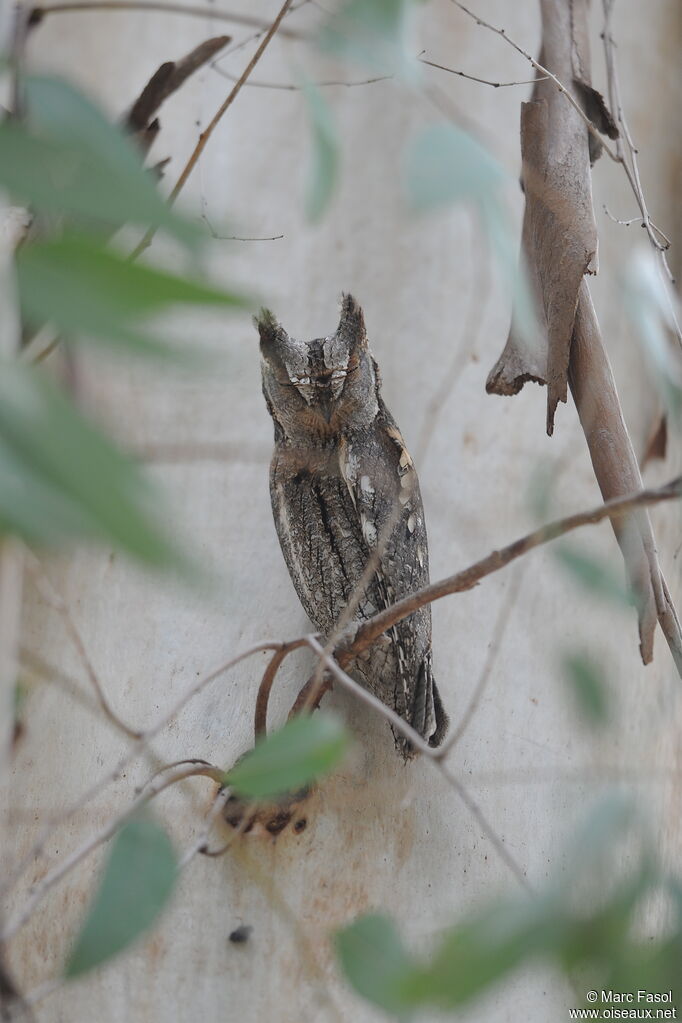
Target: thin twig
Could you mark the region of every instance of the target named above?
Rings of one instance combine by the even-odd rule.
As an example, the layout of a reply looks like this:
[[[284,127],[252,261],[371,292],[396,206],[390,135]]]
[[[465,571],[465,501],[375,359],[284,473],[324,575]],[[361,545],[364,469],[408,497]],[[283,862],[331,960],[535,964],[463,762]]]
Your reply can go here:
[[[284,0],[283,4],[260,44],[245,68],[236,84],[216,112],[205,130],[201,132],[194,149],[179,176],[168,198],[168,205],[172,206],[200,158],[210,138],[218,124],[239,93],[279,28],[282,21],[293,0]],[[150,228],[130,256],[131,261],[137,258],[151,243],[156,232],[154,228]]]
[[[642,222],[650,242],[657,254],[664,272],[674,285],[674,277],[668,264],[666,252],[670,245],[669,239],[653,223],[649,214],[641,181],[637,156],[638,152],[631,135],[622,105],[614,39],[611,32],[611,22],[614,0],[602,0],[604,23],[602,34],[606,66],[609,101],[613,115],[619,128],[619,136],[616,140],[616,150],[619,161],[622,165],[635,197],[642,216]],[[678,340],[682,345],[682,331],[676,317],[676,313],[671,302],[670,309]]]
[[[89,692],[82,689],[76,680],[26,647],[20,646],[19,657],[22,668],[46,681],[59,687],[80,705],[101,720],[101,706],[98,701],[92,698]],[[112,722],[106,714],[104,719],[118,729],[118,724]]]
[[[264,22],[261,29],[232,44],[225,52],[223,52],[216,62],[225,60],[229,56],[261,38],[265,31],[269,27],[269,23]],[[287,14],[287,20],[296,12],[312,1],[310,0],[299,0],[299,2],[291,5]],[[292,33],[287,30],[283,30],[283,34],[299,41],[307,41],[310,37],[303,32],[296,34]]]
[[[501,37],[520,54],[543,76],[553,82],[556,87],[566,98],[585,124],[588,130],[599,142],[602,148],[614,162],[621,162],[617,154],[610,146],[602,134],[570,92],[556,76],[532,57],[528,52],[507,35],[504,29],[497,28],[477,15],[458,0],[450,0],[453,4],[475,21],[477,25],[488,29]]]
[[[113,836],[118,829],[141,807],[166,789],[179,782],[195,776],[206,776],[214,780],[214,769],[201,766],[184,767],[184,769],[169,777],[158,776],[152,783],[144,787],[144,791],[130,803],[127,808],[108,822],[106,826],[100,829],[61,863],[45,875],[43,879],[29,890],[29,895],[24,906],[14,922],[5,929],[0,937],[0,942],[7,942],[22,928],[49,890],[96,849]]]
[[[306,644],[305,639],[298,639],[288,643],[284,643],[275,652],[269,662],[263,675],[257,694],[254,719],[254,741],[267,733],[267,711],[271,690],[280,666],[284,660],[290,653]]]
[[[469,80],[495,88],[503,88],[524,85],[533,84],[538,80],[543,80],[544,76],[535,79],[504,82],[491,81],[435,62],[420,56],[416,60],[426,65]],[[335,87],[354,88],[392,80],[394,75],[381,75],[352,81],[338,79],[315,81],[315,88],[328,88]],[[304,87],[296,83],[286,83],[250,81],[246,85],[252,88],[257,88],[281,91],[302,91]],[[236,81],[237,76],[221,68],[216,61],[210,67],[227,80]]]
[[[608,517],[625,514],[635,508],[681,497],[682,478],[677,478],[665,486],[610,501],[591,510],[573,515],[549,524],[480,560],[465,570],[421,590],[358,626],[353,643],[339,648],[338,661],[325,651],[314,634],[301,637],[339,683],[367,706],[382,716],[418,750],[436,764],[443,759],[443,748],[431,748],[418,732],[398,715],[347,675],[343,667],[391,625],[407,616],[424,604],[448,594],[468,590],[486,575],[498,570],[532,549],[582,526],[597,523]],[[213,680],[244,659],[264,650],[278,651],[283,644],[265,640],[237,655],[195,683],[157,724],[145,734],[108,774],[101,779],[68,811],[60,816],[59,824],[65,821],[121,773],[148,741],[176,716],[187,703]],[[18,920],[3,936],[6,941],[26,922],[46,889],[62,877],[91,850],[112,834],[111,824],[65,862],[48,874],[34,891]],[[139,800],[149,798],[165,787],[186,776],[209,773],[215,779],[213,769],[193,766],[182,775],[170,781],[162,779],[140,796],[125,813],[134,812]],[[20,871],[40,853],[53,829],[49,828],[36,842],[31,853],[20,865]],[[476,813],[471,800],[467,801],[458,782],[460,795],[481,822],[480,810]],[[14,878],[3,886],[4,891],[19,875],[15,872]],[[516,865],[515,872],[522,878],[524,872]],[[505,859],[509,860],[509,853],[505,849]]]
[[[528,80],[522,80],[503,82],[488,80],[432,61],[422,57],[418,57],[420,62],[431,67],[447,72],[478,83],[487,85],[496,89],[516,86],[534,84],[536,81],[548,79],[550,75],[544,75]]]
[[[334,80],[314,81],[315,88],[345,87],[352,88],[373,84],[393,79],[393,75],[384,75],[356,81]],[[303,91],[304,86],[294,83],[273,83],[257,81],[251,81],[245,83],[248,87],[282,91],[290,91],[294,92]],[[210,66],[222,77],[231,81],[237,81],[237,76],[220,68],[216,61]]]
[[[401,717],[366,690],[346,673],[333,658],[328,655],[314,637],[310,636],[307,643],[324,662],[328,670],[340,684],[358,699],[383,717],[431,762],[435,765],[450,786],[455,789],[462,800],[484,830],[501,857],[524,887],[530,887],[522,868],[516,861],[485,817],[477,803],[468,793],[460,781],[454,777],[444,764],[445,752],[442,747],[436,748],[429,746],[418,732],[405,722]]]
[[[43,601],[60,615],[66,632],[72,642],[90,683],[95,692],[98,702],[106,717],[120,730],[129,737],[137,740],[142,737],[143,732],[128,725],[113,710],[105,693],[104,688],[95,670],[84,643],[66,602],[46,573],[38,558],[31,551],[27,550],[25,564]]]
[[[172,721],[191,700],[212,682],[242,661],[262,651],[278,649],[281,644],[273,641],[264,641],[245,650],[195,682],[159,721],[144,733],[119,760],[115,766],[84,792],[77,801],[51,821],[43,830],[34,843],[28,854],[8,873],[0,887],[0,896],[7,892],[24,872],[44,850],[47,843],[56,830],[82,809],[111,783],[119,778],[125,770],[163,728]]]
[[[221,787],[216,792],[208,812],[205,816],[204,824],[196,840],[186,851],[178,863],[178,871],[184,870],[196,855],[200,853],[208,854],[208,842],[213,825],[220,816],[230,795],[229,789]]]
[[[478,804],[473,798],[465,787],[449,770],[442,762],[438,762],[438,766],[443,776],[456,791],[467,808],[477,821],[498,854],[515,876],[523,888],[532,893],[533,889],[526,876],[525,872],[489,822]]]
[[[445,740],[439,748],[440,755],[446,757],[459,742],[467,730],[479,706],[495,665],[511,616],[515,608],[522,577],[522,571],[518,569],[516,575],[512,579],[508,592],[501,605],[495,624],[486,660],[470,700],[458,725]]]
[[[602,206],[605,213],[613,222],[619,225],[629,227],[632,223],[638,223],[643,224],[642,217],[636,217],[626,220],[619,219],[612,214],[604,202]]]
[[[218,20],[261,29],[267,28],[269,23],[265,20],[252,15],[226,11],[214,6],[196,6],[158,0],[84,0],[84,2],[61,2],[36,5],[31,8],[29,15],[30,24],[35,25],[48,15],[60,13],[77,13],[83,11],[153,11]],[[301,39],[307,37],[294,30],[285,28],[281,34],[293,39]]]

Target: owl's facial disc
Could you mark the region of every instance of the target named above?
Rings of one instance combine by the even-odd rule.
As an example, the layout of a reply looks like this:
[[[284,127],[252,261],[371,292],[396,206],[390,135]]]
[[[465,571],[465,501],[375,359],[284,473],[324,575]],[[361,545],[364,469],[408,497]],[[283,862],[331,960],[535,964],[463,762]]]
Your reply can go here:
[[[333,414],[335,402],[341,397],[348,374],[357,368],[357,359],[351,359],[347,350],[338,345],[336,335],[326,338],[313,340],[305,346],[299,346],[295,359],[284,361],[290,382],[294,385],[306,404],[319,412],[325,421],[329,423]],[[300,359],[304,351],[304,358]]]

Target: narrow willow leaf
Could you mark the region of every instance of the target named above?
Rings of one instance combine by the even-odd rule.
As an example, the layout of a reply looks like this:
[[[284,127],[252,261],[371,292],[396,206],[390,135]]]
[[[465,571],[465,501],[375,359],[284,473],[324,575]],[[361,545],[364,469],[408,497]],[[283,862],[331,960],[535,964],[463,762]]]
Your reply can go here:
[[[370,1002],[380,1007],[399,1020],[409,1020],[412,1016],[412,1009],[402,995],[400,989],[405,977],[411,973],[413,966],[392,921],[383,915],[371,914],[359,919],[348,927],[338,932],[335,937],[336,951],[346,978],[357,992]]]
[[[282,729],[263,739],[226,775],[226,784],[240,796],[257,799],[275,797],[295,790],[313,781],[333,768],[340,762],[348,746],[348,736],[342,724],[328,715],[317,713],[311,716],[299,716],[288,722]]]
[[[633,598],[618,575],[614,572],[610,565],[582,552],[573,546],[564,543],[556,545],[555,550],[556,557],[567,571],[584,587],[595,595],[622,606],[632,606]]]
[[[306,197],[306,214],[311,221],[319,220],[328,207],[338,178],[339,162],[339,144],[330,109],[323,97],[321,91],[307,79],[302,82],[303,94],[306,99],[311,125],[313,150],[312,155],[312,165]]]
[[[59,78],[29,76],[24,80],[28,114],[24,124],[6,121],[0,125],[0,146],[3,156],[0,166],[0,183],[15,197],[42,212],[86,219],[89,225],[110,230],[128,222],[147,227],[164,228],[186,244],[200,240],[200,230],[173,212],[158,192],[152,176],[143,169],[140,156],[121,129],[111,124],[96,106],[74,87]]]
[[[113,957],[129,945],[154,923],[173,891],[177,874],[175,853],[166,832],[152,819],[146,816],[132,819],[121,828],[115,839],[97,891],[64,969],[65,978],[74,978]]]
[[[660,265],[653,251],[648,247],[636,249],[628,264],[622,285],[622,300],[641,346],[646,360],[668,412],[679,422],[682,417],[682,369],[679,357],[679,350],[671,339],[679,330],[679,324],[682,320],[682,306],[674,290],[663,275]]]
[[[420,67],[408,45],[409,31],[409,15],[415,4],[410,0],[346,0],[323,26],[318,38],[318,46],[322,51],[370,70],[374,73],[389,76],[401,76],[414,81],[419,77]]]
[[[580,712],[584,719],[591,725],[604,726],[609,720],[609,700],[603,672],[590,656],[580,651],[572,651],[565,654],[562,661],[563,672],[570,686]]]
[[[635,804],[630,796],[613,794],[602,800],[591,809],[584,823],[578,828],[569,845],[566,857],[569,869],[564,872],[560,887],[570,893],[579,878],[596,874],[603,867],[608,871],[612,860],[614,847],[630,829],[636,816]]]
[[[0,366],[0,530],[21,535],[31,542],[52,544],[77,536],[97,538],[119,546],[137,558],[155,566],[176,565],[181,560],[155,521],[154,511],[161,502],[137,466],[116,449],[108,439],[79,414],[55,386],[38,371],[18,363],[2,362]]]
[[[429,125],[420,131],[407,148],[405,156],[404,179],[408,201],[418,211],[425,211],[456,202],[474,200],[485,204],[507,180],[505,172],[488,151],[471,135],[455,125],[443,122]]]
[[[175,357],[184,354],[139,331],[139,320],[177,305],[223,306],[232,309],[242,309],[248,305],[247,299],[200,282],[173,275],[146,265],[131,262],[111,249],[103,247],[94,240],[71,234],[52,241],[29,243],[22,247],[17,256],[17,274],[21,306],[27,321],[37,325],[47,321],[63,332],[78,338],[84,335],[97,340],[126,346],[145,355],[170,355]]]

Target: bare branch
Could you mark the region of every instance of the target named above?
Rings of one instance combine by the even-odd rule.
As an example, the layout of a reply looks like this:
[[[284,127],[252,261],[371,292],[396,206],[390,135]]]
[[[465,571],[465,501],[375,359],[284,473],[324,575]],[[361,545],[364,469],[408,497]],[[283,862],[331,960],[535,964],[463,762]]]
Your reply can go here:
[[[493,81],[472,75],[464,72],[432,61],[422,57],[419,57],[420,62],[431,67],[447,72],[478,83],[487,85],[495,89],[532,84],[549,76],[546,75],[541,77],[528,80],[522,80],[505,82]]]
[[[155,725],[144,733],[119,760],[115,766],[106,773],[86,791],[77,801],[51,821],[43,830],[34,843],[30,851],[7,875],[0,887],[0,896],[7,892],[24,872],[44,850],[47,843],[56,829],[65,823],[92,800],[110,784],[121,776],[125,770],[146,747],[153,738],[184,709],[187,703],[211,683],[223,674],[242,661],[265,650],[276,650],[282,645],[278,642],[264,641],[249,648],[233,657],[195,682],[159,720]]]
[[[469,727],[479,706],[495,665],[512,613],[515,608],[522,577],[522,572],[519,568],[512,580],[507,594],[501,605],[493,630],[488,652],[483,668],[468,704],[457,727],[447,737],[439,748],[439,754],[444,757],[449,754],[459,742]]]
[[[267,733],[267,709],[272,686],[279,668],[286,657],[294,650],[306,645],[306,639],[299,639],[281,645],[274,653],[264,673],[258,690],[255,708],[254,727],[254,740]]]
[[[142,793],[123,811],[110,820],[107,825],[99,830],[54,869],[46,874],[43,879],[29,890],[29,897],[15,921],[6,928],[0,937],[0,942],[7,942],[22,928],[49,890],[97,848],[113,836],[118,829],[142,806],[171,786],[190,777],[205,776],[215,781],[216,767],[190,766],[178,771],[170,777],[159,776],[145,787]]]
[[[577,513],[543,526],[508,545],[491,553],[467,568],[408,596],[361,624],[347,646],[340,651],[339,662],[344,665],[366,649],[384,632],[425,604],[448,595],[472,589],[482,578],[499,570],[530,551],[578,528],[598,523],[607,518],[618,518],[638,508],[668,500],[679,499],[682,494],[682,477],[678,477],[660,488],[643,490],[637,493],[608,501],[588,511]]]
[[[167,203],[172,206],[196,165],[216,127],[239,93],[279,28],[282,21],[293,0],[284,0],[283,4],[260,44],[245,68],[236,84],[214,115],[206,129],[200,133],[196,146],[180,174],[172,190]],[[139,255],[150,245],[156,232],[153,228],[148,230],[144,237],[132,252],[130,259],[134,260]]]
[[[563,94],[585,124],[588,130],[611,159],[615,162],[621,162],[617,154],[609,145],[595,123],[591,120],[565,85],[560,81],[558,77],[537,61],[525,50],[507,35],[504,29],[500,29],[482,19],[458,0],[450,0],[453,4],[475,21],[477,25],[488,29],[501,37],[530,63],[543,78],[535,78],[535,82],[545,79],[550,79],[562,95]]]

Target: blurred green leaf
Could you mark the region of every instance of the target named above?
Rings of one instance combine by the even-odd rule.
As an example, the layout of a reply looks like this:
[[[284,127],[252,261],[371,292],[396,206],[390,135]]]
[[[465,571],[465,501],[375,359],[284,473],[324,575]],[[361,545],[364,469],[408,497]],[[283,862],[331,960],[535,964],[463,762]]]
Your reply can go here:
[[[105,436],[88,423],[42,373],[17,363],[4,362],[0,364],[0,531],[16,533],[31,542],[52,544],[82,534],[115,543],[139,559],[155,566],[178,564],[178,556],[155,522],[154,512],[160,501],[136,465],[119,452]]]
[[[339,144],[330,109],[323,97],[320,89],[305,78],[302,83],[303,93],[306,100],[311,123],[313,148],[311,173],[306,199],[306,212],[309,219],[313,221],[319,220],[328,207],[337,181],[339,168]]]
[[[505,182],[507,177],[503,169],[485,148],[471,135],[454,124],[444,122],[429,125],[421,130],[411,142],[406,151],[404,177],[407,196],[410,203],[416,210],[422,212],[456,202],[473,200],[485,204]]]
[[[597,558],[583,553],[575,547],[562,543],[554,546],[556,557],[567,571],[585,588],[592,593],[613,603],[629,607],[633,605],[633,599],[624,584],[608,563],[601,562]]]
[[[609,876],[614,847],[628,833],[636,819],[636,811],[633,801],[629,796],[618,794],[611,794],[597,803],[590,811],[583,822],[576,830],[568,846],[566,857],[567,867],[557,882],[557,889],[564,898],[567,892],[570,896],[582,879],[597,876],[601,870]]]
[[[421,68],[408,48],[409,24],[409,14],[415,5],[411,0],[346,0],[324,25],[318,37],[318,45],[321,50],[338,58],[367,68],[374,73],[390,76],[399,75],[415,80]]]
[[[392,921],[383,915],[371,914],[359,919],[348,927],[337,932],[335,939],[337,954],[346,977],[355,990],[368,1001],[380,1007],[399,1020],[409,1020],[412,1015],[411,1009],[399,992],[404,976],[412,971],[413,966]]]
[[[614,795],[596,805],[574,837],[562,861],[567,865],[541,892],[486,905],[447,932],[425,965],[412,965],[391,922],[380,915],[363,918],[337,936],[337,950],[345,973],[357,992],[399,1018],[407,1018],[410,1012],[430,1005],[452,1011],[475,999],[524,963],[541,960],[549,961],[573,978],[577,968],[591,978],[589,987],[619,991],[643,989],[660,992],[674,991],[673,1003],[680,998],[679,966],[682,961],[682,885],[677,879],[663,877],[643,832],[632,829],[637,817],[632,799]],[[632,938],[635,923],[641,924],[641,903],[650,893],[660,888],[667,891],[676,909],[673,925],[646,945]],[[613,869],[626,866],[620,854],[624,841],[632,852],[632,838],[639,838],[642,851],[633,869]]]
[[[452,123],[442,122],[429,125],[420,131],[406,150],[403,177],[408,202],[417,212],[426,213],[447,205],[461,202],[473,204],[500,271],[504,283],[513,299],[513,312],[515,327],[530,343],[538,331],[526,268],[517,255],[518,242],[511,229],[502,200],[502,189],[509,181],[509,176],[495,158],[474,136]]]
[[[295,717],[280,730],[261,740],[226,776],[226,783],[239,796],[256,799],[275,797],[296,790],[328,772],[340,762],[348,746],[348,736],[342,724],[329,715],[318,714]]]
[[[74,978],[118,954],[152,925],[168,901],[175,884],[177,873],[175,853],[167,834],[152,818],[145,816],[132,819],[123,826],[116,836],[96,894],[64,969],[65,978]]]
[[[642,347],[646,361],[657,384],[667,410],[678,422],[682,416],[682,364],[678,345],[670,340],[677,331],[682,317],[682,308],[678,296],[663,275],[658,260],[649,246],[635,250],[628,264],[622,286],[622,300]]]
[[[572,651],[565,654],[562,660],[562,667],[577,703],[580,712],[586,721],[592,725],[601,726],[608,722],[609,714],[609,698],[603,672],[590,656],[580,651]]]
[[[246,299],[195,281],[175,276],[142,264],[137,264],[85,237],[71,235],[50,241],[25,244],[19,251],[17,258],[17,273],[21,306],[26,318],[36,326],[48,321],[60,331],[77,337],[83,334],[101,341],[105,340],[134,349],[140,354],[189,359],[193,354],[178,351],[136,329],[136,321],[176,305],[211,305],[239,309],[247,307]]]
[[[442,1008],[453,1009],[466,1003],[484,991],[530,957],[548,953],[563,937],[563,921],[557,916],[556,905],[553,900],[537,896],[491,904],[449,932],[435,954],[430,964],[405,975],[399,987],[403,999],[409,1004],[435,1004]]]
[[[128,222],[147,227],[164,228],[184,243],[199,241],[200,230],[174,213],[158,192],[151,174],[143,169],[141,156],[119,128],[111,124],[95,105],[74,87],[59,78],[44,76],[27,76],[24,80],[28,119],[22,124],[7,120],[0,124],[0,182],[14,197],[45,213],[84,218],[92,225],[110,230]]]

